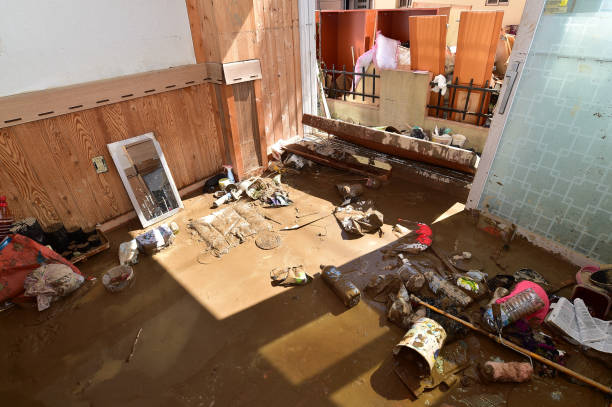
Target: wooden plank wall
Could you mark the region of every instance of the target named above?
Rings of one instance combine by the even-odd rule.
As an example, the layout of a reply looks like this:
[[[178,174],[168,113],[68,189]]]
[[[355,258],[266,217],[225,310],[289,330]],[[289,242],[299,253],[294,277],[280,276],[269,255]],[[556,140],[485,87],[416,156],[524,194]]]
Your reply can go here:
[[[257,30],[256,35],[258,49],[256,53],[260,59],[262,71],[262,100],[264,116],[264,125],[268,147],[280,140],[303,134],[302,121],[302,93],[300,43],[298,0],[253,0],[255,19]]]
[[[260,59],[262,74],[262,100],[265,132],[268,147],[279,140],[303,134],[301,121],[302,105],[300,39],[298,0],[232,0],[225,2],[212,2],[208,0],[186,0],[197,62],[218,62],[222,63],[253,59]]]
[[[19,125],[0,130],[0,190],[7,195],[10,207],[17,217],[35,216],[44,227],[60,221],[67,226],[93,226],[131,211],[133,208],[108,151],[106,144],[149,132],[153,132],[160,143],[171,172],[179,189],[214,174],[224,162],[211,100],[211,84],[202,84],[190,87]],[[105,159],[110,171],[100,174],[95,173],[91,158],[102,155]]]

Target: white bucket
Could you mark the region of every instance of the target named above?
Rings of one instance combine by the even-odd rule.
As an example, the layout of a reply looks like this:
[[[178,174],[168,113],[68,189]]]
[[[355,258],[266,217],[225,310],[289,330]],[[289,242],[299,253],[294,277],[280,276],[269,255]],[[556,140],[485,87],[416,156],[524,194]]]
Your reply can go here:
[[[393,354],[397,356],[402,350],[409,349],[415,352],[423,358],[429,367],[430,371],[433,369],[435,362],[445,340],[447,335],[443,327],[435,321],[429,318],[423,317],[416,321],[402,339],[393,349]]]
[[[453,146],[460,147],[460,148],[463,147],[466,141],[466,137],[464,135],[458,134],[453,134],[452,137],[451,145]]]
[[[450,145],[452,140],[452,138],[451,136],[447,134],[437,135],[433,134],[435,135],[432,135],[432,142],[434,142],[445,145]]]

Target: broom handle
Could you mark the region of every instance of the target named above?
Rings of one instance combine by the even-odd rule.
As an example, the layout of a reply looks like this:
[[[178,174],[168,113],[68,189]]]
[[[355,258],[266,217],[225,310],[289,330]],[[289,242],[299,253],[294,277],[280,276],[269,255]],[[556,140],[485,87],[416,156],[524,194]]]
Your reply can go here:
[[[494,335],[468,322],[467,322],[421,300],[417,297],[413,296],[411,297],[419,304],[424,306],[473,330],[478,332],[501,344],[505,345],[529,356],[557,370],[567,374],[608,394],[612,394],[612,388],[606,386],[600,383],[580,374],[561,365],[547,359],[539,355]]]

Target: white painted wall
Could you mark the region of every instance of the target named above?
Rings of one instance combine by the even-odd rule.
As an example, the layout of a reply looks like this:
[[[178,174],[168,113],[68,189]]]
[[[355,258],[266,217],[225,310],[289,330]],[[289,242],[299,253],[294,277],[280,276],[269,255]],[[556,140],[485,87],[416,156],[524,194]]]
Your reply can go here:
[[[0,0],[0,96],[44,89],[195,63],[195,59],[185,1],[178,0]]]

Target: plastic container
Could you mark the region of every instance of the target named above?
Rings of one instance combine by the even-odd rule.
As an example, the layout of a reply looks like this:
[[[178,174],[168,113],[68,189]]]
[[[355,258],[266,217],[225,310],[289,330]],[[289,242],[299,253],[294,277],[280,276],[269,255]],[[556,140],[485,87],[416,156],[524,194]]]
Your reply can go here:
[[[445,134],[439,135],[434,135],[436,134],[432,135],[432,140],[430,141],[445,145],[450,145],[452,140],[452,136]]]
[[[423,286],[425,282],[425,279],[422,273],[414,267],[414,266],[409,260],[405,258],[403,254],[399,254],[398,258],[399,257],[403,263],[400,267],[397,272],[404,283],[406,287],[410,292],[414,292],[420,290]]]
[[[571,297],[571,301],[577,298],[581,298],[587,306],[592,315],[603,320],[612,306],[612,299],[609,292],[605,288],[595,285],[592,280],[593,274],[601,270],[598,266],[583,266],[576,274],[576,280],[578,284],[574,288]]]
[[[462,148],[464,145],[466,141],[466,137],[464,135],[458,134],[453,134],[452,137],[451,145],[457,147]]]
[[[537,294],[533,288],[529,288],[516,294],[515,296],[500,304],[502,328],[507,326],[528,315],[532,314],[545,306],[544,302],[542,300]],[[483,320],[488,328],[489,328],[493,331],[497,331],[495,320],[493,313],[492,307],[489,307],[483,315]]]
[[[479,293],[481,287],[480,286],[477,282],[469,278],[463,277],[459,277],[457,280],[457,286],[466,290],[473,293]]]
[[[14,220],[8,207],[5,196],[0,196],[0,242],[10,233],[10,229],[14,221]]]
[[[102,278],[102,282],[106,289],[111,292],[119,292],[123,290],[131,285],[134,279],[134,273],[132,267],[125,265],[121,265],[111,269],[104,273]]]
[[[612,292],[612,268],[604,268],[606,269],[601,269],[597,271],[590,276],[590,283],[594,285],[602,288],[607,290],[608,292]]]
[[[586,284],[579,284],[574,287],[572,294],[570,298],[572,302],[577,298],[582,299],[593,317],[601,319],[605,319],[612,306],[612,300],[605,290],[601,288]]]
[[[350,281],[346,279],[338,269],[330,265],[327,266],[321,265],[322,273],[322,277],[326,284],[330,286],[338,297],[341,299],[346,307],[351,308],[359,303],[361,295],[360,290]]]

